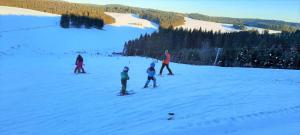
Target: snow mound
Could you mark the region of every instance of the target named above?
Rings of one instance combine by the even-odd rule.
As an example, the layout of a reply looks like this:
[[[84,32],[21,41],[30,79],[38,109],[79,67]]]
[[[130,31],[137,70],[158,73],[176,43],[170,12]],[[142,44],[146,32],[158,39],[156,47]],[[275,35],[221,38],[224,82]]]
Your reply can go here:
[[[20,15],[35,16],[60,16],[56,14],[54,14],[43,12],[27,9],[13,7],[1,6],[0,7],[0,15]]]
[[[157,29],[158,27],[158,25],[147,20],[139,18],[139,17],[133,14],[125,13],[117,13],[109,12],[105,12],[105,14],[106,14],[113,17],[114,18],[116,22],[110,25],[115,26],[125,26],[129,27],[144,28],[153,28]]]

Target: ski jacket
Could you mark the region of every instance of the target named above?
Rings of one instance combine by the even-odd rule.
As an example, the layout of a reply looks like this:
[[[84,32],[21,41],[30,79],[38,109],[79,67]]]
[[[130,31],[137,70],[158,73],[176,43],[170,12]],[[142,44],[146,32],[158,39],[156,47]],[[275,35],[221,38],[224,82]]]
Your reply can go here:
[[[155,68],[153,67],[149,67],[147,70],[148,77],[154,77],[156,72],[155,73]]]
[[[164,55],[163,60],[163,64],[169,64],[170,60],[170,53],[168,53]]]
[[[78,56],[76,60],[75,65],[82,64],[83,64],[83,58],[80,56]]]
[[[122,73],[121,71],[121,80],[129,80],[129,78],[128,73],[123,71]]]

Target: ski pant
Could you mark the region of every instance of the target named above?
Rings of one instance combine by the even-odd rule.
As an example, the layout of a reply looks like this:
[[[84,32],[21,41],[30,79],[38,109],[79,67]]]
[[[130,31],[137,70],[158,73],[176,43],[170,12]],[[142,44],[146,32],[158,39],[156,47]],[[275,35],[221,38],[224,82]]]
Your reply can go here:
[[[169,64],[167,64],[163,63],[160,70],[160,74],[162,74],[164,67],[166,66],[169,72],[169,74],[173,74],[170,68],[169,69]]]
[[[122,87],[121,92],[123,95],[126,94],[127,80],[123,79],[121,81]]]
[[[152,81],[153,79],[153,87],[156,87],[156,78],[154,77],[149,77],[148,75],[148,78],[146,82],[145,87],[148,87],[148,85],[151,79]]]
[[[74,73],[84,73],[85,72],[83,66],[81,65],[77,65],[74,71]],[[82,70],[82,71],[81,72],[81,70]]]

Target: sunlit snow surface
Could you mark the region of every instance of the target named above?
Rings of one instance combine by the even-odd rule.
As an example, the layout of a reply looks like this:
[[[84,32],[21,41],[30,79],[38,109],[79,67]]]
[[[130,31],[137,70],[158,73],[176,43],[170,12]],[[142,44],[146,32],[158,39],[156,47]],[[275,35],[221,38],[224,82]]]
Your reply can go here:
[[[234,28],[232,24],[226,24],[213,22],[207,21],[198,20],[185,17],[185,21],[184,25],[178,26],[175,28],[181,28],[191,30],[197,29],[197,30],[201,28],[204,31],[209,31],[218,32],[220,31],[221,33],[230,32],[237,32],[241,30],[239,30]],[[264,33],[264,32],[266,29],[254,27],[246,26],[246,29],[249,30],[256,30],[260,33]],[[271,33],[280,33],[280,31],[270,30],[268,30],[270,34]]]

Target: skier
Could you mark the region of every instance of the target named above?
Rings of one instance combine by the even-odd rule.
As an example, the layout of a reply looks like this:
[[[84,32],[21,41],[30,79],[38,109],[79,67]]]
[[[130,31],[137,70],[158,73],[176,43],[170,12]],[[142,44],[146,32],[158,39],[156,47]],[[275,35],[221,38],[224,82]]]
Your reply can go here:
[[[75,63],[76,67],[74,71],[74,73],[85,73],[83,66],[83,57],[79,54],[77,57],[76,62]]]
[[[147,88],[150,81],[151,80],[153,80],[153,86],[154,88],[157,87],[156,83],[155,72],[156,74],[155,68],[155,64],[153,61],[150,65],[150,66],[147,70],[148,78],[145,85],[144,84],[144,88]]]
[[[170,68],[169,67],[170,58],[170,54],[167,49],[166,51],[165,49],[165,55],[164,53],[162,64],[159,75],[162,75],[163,70],[165,66],[166,66],[169,72],[168,75],[173,75],[173,74]]]
[[[129,78],[128,73],[129,69],[126,65],[121,73],[121,81],[122,87],[121,92],[120,92],[122,96],[126,95],[127,80],[129,80]]]

